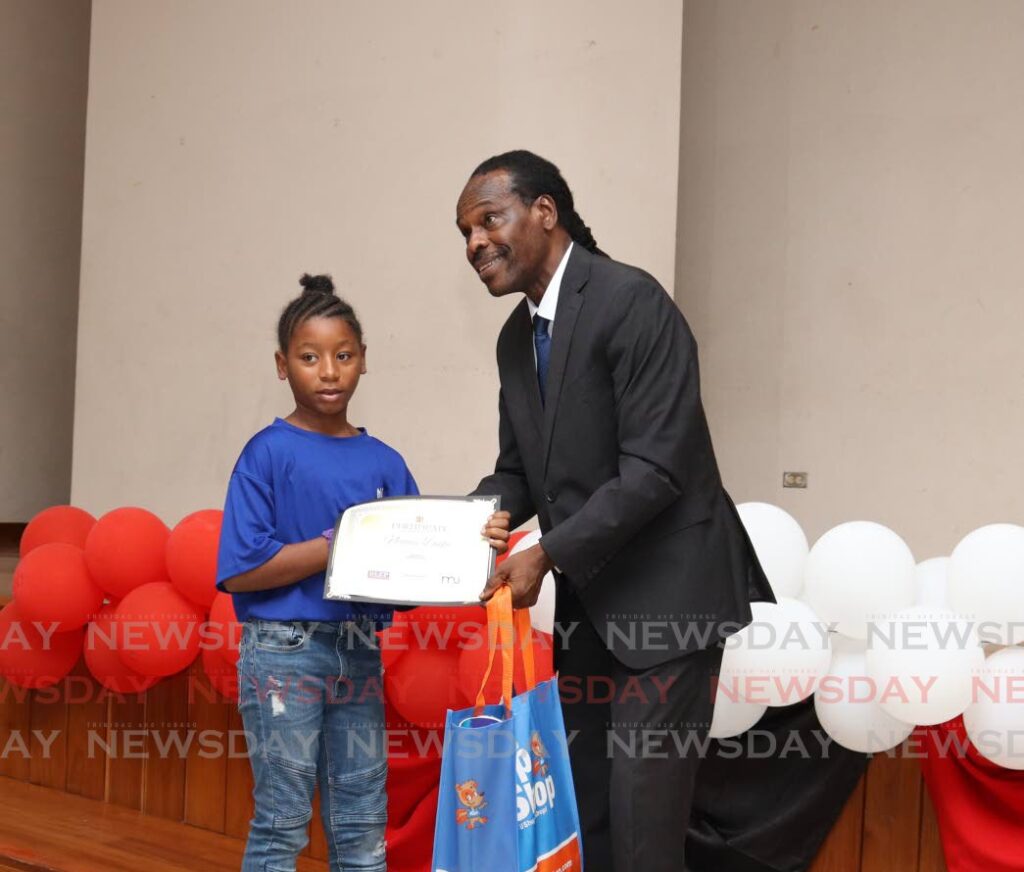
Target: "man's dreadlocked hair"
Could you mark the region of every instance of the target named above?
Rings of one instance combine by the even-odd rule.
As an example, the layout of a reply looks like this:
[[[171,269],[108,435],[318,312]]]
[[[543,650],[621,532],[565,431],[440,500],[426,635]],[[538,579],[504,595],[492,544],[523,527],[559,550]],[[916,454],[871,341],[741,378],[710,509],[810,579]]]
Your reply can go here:
[[[479,165],[473,172],[471,178],[497,171],[505,171],[509,174],[512,190],[528,206],[538,197],[546,194],[552,198],[557,208],[559,224],[568,232],[573,241],[594,254],[608,256],[598,246],[590,229],[583,221],[575,210],[573,196],[558,168],[551,162],[529,151],[523,150],[514,150],[490,158]]]
[[[278,339],[281,352],[287,354],[288,346],[295,329],[301,324],[313,317],[341,318],[349,324],[356,335],[358,342],[362,344],[362,328],[351,305],[337,296],[331,276],[303,274],[299,281],[304,291],[289,303],[282,312],[278,325]]]

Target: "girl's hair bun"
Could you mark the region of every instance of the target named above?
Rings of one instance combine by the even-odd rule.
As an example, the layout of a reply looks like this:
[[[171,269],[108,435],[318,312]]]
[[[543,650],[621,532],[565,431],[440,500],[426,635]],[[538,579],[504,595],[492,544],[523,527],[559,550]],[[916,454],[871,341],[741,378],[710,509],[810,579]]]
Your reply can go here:
[[[305,272],[300,279],[300,285],[302,286],[304,294],[314,293],[335,294],[335,287],[330,275],[325,274],[313,276]]]

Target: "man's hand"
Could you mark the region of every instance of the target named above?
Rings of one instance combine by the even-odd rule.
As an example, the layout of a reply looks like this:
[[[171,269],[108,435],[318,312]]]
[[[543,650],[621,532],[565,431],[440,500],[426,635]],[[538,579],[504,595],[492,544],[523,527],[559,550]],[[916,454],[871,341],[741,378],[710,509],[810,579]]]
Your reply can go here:
[[[498,588],[506,584],[511,588],[513,608],[524,608],[532,606],[537,602],[544,576],[555,566],[539,544],[510,556],[498,567],[480,595],[480,600],[484,602],[490,599]]]
[[[508,549],[508,545],[510,521],[510,511],[499,511],[490,515],[481,532],[482,536],[487,539],[490,545],[498,555],[504,554]]]

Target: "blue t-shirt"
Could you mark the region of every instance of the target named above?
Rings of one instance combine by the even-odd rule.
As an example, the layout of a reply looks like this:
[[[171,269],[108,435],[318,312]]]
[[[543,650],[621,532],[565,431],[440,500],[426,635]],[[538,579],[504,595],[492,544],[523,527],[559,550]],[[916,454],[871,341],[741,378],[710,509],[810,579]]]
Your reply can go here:
[[[334,524],[341,513],[351,505],[377,498],[419,494],[416,484],[400,453],[362,431],[353,437],[335,437],[304,430],[279,418],[249,440],[237,461],[228,486],[218,555],[217,586],[222,591],[224,581],[264,564],[285,545],[314,539]],[[324,600],[325,573],[321,572],[290,585],[264,591],[231,594],[238,619],[345,621],[365,614],[387,619],[392,607]]]

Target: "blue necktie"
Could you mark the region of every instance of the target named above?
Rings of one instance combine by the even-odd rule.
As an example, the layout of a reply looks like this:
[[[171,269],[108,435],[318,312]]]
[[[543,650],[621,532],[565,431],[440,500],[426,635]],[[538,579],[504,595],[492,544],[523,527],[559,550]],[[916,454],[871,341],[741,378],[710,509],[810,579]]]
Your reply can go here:
[[[538,382],[542,404],[545,402],[546,384],[550,354],[551,340],[548,329],[551,321],[536,314],[533,319],[533,329],[537,368]]]

